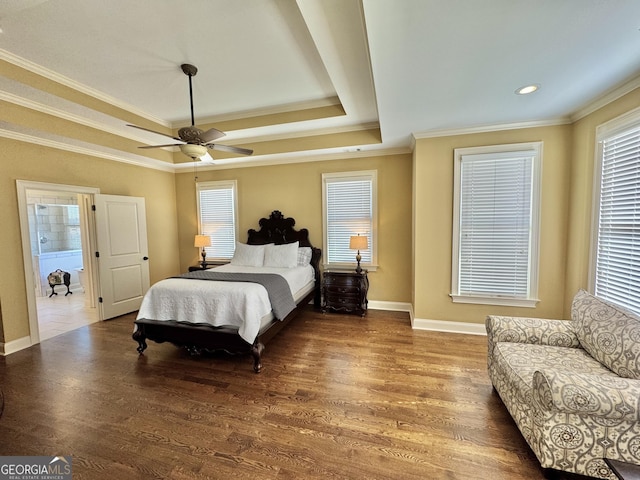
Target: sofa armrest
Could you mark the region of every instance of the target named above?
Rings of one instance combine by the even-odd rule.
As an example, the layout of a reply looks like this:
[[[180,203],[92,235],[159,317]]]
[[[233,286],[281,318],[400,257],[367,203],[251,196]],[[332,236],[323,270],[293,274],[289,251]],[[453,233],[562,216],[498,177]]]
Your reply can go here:
[[[594,416],[611,420],[636,422],[640,420],[640,380],[623,378],[613,375],[563,372],[555,370],[534,371],[533,382],[533,401],[541,408],[566,413]]]
[[[522,343],[579,348],[580,344],[574,329],[573,322],[564,320],[501,316],[489,315],[485,324],[489,343],[491,347],[498,342]]]

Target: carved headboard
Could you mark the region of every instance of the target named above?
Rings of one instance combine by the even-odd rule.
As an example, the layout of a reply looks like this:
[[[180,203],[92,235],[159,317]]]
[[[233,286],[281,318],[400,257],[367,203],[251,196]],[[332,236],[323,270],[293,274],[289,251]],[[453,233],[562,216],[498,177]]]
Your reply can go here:
[[[311,247],[312,251],[311,265],[313,266],[315,272],[316,288],[316,305],[320,306],[320,267],[321,249],[315,247],[309,242],[309,231],[305,228],[298,230],[294,229],[295,223],[295,219],[291,218],[285,218],[279,210],[274,210],[268,218],[260,218],[259,223],[260,229],[257,231],[253,229],[248,229],[248,244],[259,245],[272,243],[277,244],[281,244],[292,243],[298,241],[300,247]]]
[[[309,234],[306,228],[299,230],[294,229],[296,219],[290,218],[285,218],[280,211],[274,210],[268,218],[261,218],[259,221],[260,230],[257,231],[253,229],[248,230],[248,244],[254,244],[258,245],[271,243],[280,244],[292,243],[299,240],[300,246],[312,247],[308,237]]]

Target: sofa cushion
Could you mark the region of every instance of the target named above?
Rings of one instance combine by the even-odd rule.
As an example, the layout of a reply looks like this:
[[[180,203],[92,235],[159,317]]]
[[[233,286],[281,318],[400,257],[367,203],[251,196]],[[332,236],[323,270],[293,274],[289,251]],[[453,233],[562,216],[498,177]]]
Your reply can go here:
[[[581,289],[575,296],[572,305],[572,319],[576,324],[576,333],[581,346],[594,358],[619,375],[626,378],[640,379],[640,319],[632,313],[594,296]]]
[[[595,359],[593,359],[584,349],[541,345],[501,342],[495,344],[493,355],[496,368],[505,379],[512,392],[517,392],[524,401],[530,402],[532,392],[534,372],[541,370],[557,369],[568,372],[586,374],[611,373]]]

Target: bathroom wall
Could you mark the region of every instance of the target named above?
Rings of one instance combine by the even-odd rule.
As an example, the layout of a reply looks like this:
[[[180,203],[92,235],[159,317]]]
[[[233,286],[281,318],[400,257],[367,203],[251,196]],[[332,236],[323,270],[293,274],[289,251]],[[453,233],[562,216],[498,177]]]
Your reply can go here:
[[[32,254],[37,255],[43,253],[73,250],[81,250],[80,219],[77,195],[72,193],[35,191],[28,191],[27,198]]]

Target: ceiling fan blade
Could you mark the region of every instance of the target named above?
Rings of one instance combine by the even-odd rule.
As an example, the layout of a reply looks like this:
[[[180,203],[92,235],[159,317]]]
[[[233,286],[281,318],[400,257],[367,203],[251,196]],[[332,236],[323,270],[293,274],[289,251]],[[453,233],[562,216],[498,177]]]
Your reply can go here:
[[[185,144],[181,143],[179,144],[168,144],[160,145],[144,146],[140,146],[137,148],[143,149],[160,148],[167,147],[180,146]]]
[[[204,156],[200,157],[200,161],[204,163],[214,164],[214,160],[208,152],[207,152]]]
[[[202,143],[209,143],[214,141],[225,136],[227,134],[215,128],[211,128],[205,132],[200,135],[200,140],[201,138]]]
[[[218,144],[207,144],[206,146],[211,149],[233,153],[236,153],[246,155],[251,155],[253,152],[253,150],[240,147]]]
[[[127,126],[135,128],[160,135],[171,138],[178,141],[182,141],[180,140],[182,139],[174,137],[170,135],[159,132],[142,127],[131,124],[127,124]]]

